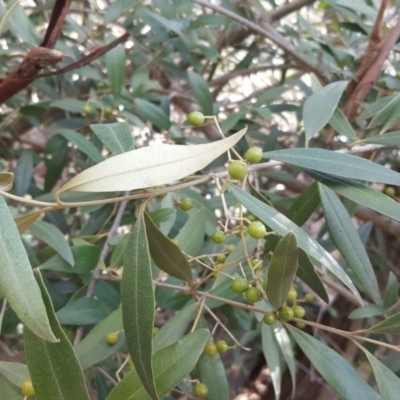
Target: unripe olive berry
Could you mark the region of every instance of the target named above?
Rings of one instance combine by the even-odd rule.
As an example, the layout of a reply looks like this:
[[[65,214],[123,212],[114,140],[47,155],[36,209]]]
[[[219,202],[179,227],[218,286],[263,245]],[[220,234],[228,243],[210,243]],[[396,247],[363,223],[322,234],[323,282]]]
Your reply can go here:
[[[221,253],[222,254],[218,254],[216,258],[217,263],[219,263],[223,264],[226,260],[226,258],[227,258],[225,254]]]
[[[21,391],[23,395],[23,396],[30,397],[35,395],[35,393],[31,379],[32,378],[27,378],[22,382],[21,387]]]
[[[247,230],[250,236],[256,239],[260,239],[264,237],[266,234],[267,233],[265,225],[262,222],[258,221],[253,221],[255,222],[251,222]]]
[[[153,337],[157,334],[160,329],[161,328],[155,327],[153,327]]]
[[[212,341],[208,341],[205,346],[204,351],[204,353],[208,356],[214,356],[218,352],[216,344]]]
[[[104,111],[104,116],[107,118],[111,116],[113,113],[113,109],[110,107],[105,107],[103,113]]]
[[[395,193],[395,189],[391,186],[389,186],[385,188],[385,194],[391,197],[394,197],[396,192]]]
[[[267,289],[268,281],[266,278],[262,284],[263,290],[266,291]]]
[[[203,399],[207,397],[208,393],[208,387],[203,383],[197,383],[195,386],[194,391],[195,395],[199,398],[201,398]]]
[[[220,354],[224,353],[230,348],[225,340],[218,340],[216,343],[216,345],[217,349]]]
[[[87,115],[91,113],[92,111],[92,109],[90,105],[88,104],[86,104],[84,105],[82,110],[84,115]]]
[[[297,322],[296,324],[297,328],[301,329],[305,329],[306,325],[305,323],[301,322]]]
[[[285,306],[284,306],[280,308],[278,312],[279,317],[284,321],[289,321],[293,319],[294,315],[294,313],[291,307]]]
[[[161,185],[153,187],[153,190],[158,190],[166,188],[166,186],[164,185]],[[164,199],[166,197],[168,193],[165,193],[161,194],[155,197],[158,199]]]
[[[212,241],[217,244],[221,244],[225,242],[227,238],[225,234],[221,231],[217,231],[219,230],[212,232],[211,239]]]
[[[311,303],[315,300],[315,296],[311,293],[307,293],[305,296],[305,301]]]
[[[251,303],[255,303],[261,299],[261,293],[258,288],[253,287],[249,287],[246,291],[246,296],[247,300]]]
[[[97,84],[97,88],[100,89],[104,88],[105,86],[104,82],[98,82]]]
[[[205,121],[205,117],[201,112],[197,111],[192,111],[187,117],[187,119],[188,123],[192,125],[197,127],[203,125],[204,121]]]
[[[231,288],[233,292],[240,294],[240,293],[244,293],[248,288],[248,284],[246,280],[242,278],[235,278],[231,283]]]
[[[257,259],[253,259],[252,261],[251,259],[251,264],[252,268],[256,270],[260,270],[262,267],[262,261]]]
[[[235,245],[234,245],[230,244],[232,245],[228,245],[226,246],[226,250],[228,253],[232,253],[234,251],[235,247]]]
[[[182,198],[179,203],[179,208],[184,211],[188,211],[192,209],[193,207],[193,201],[189,198]]]
[[[118,341],[119,337],[118,333],[116,332],[109,332],[106,337],[106,341],[109,345],[113,345]]]
[[[262,149],[259,147],[250,147],[245,154],[245,160],[252,164],[254,163],[258,163],[261,160],[263,156]]]
[[[286,296],[286,301],[291,302],[295,301],[297,298],[298,294],[296,289],[292,288],[291,288],[288,293],[287,298]]]
[[[252,222],[256,221],[257,219],[253,214],[249,214],[247,217],[248,220]]]
[[[303,318],[305,316],[306,312],[304,308],[301,306],[297,305],[292,307],[293,313],[295,318]]]
[[[246,163],[242,161],[236,160],[230,163],[228,167],[228,173],[231,178],[237,180],[241,180],[246,176],[248,171],[248,167]]]
[[[276,315],[274,313],[270,312],[269,312],[265,314],[263,318],[263,322],[267,324],[268,325],[273,325],[276,321]]]

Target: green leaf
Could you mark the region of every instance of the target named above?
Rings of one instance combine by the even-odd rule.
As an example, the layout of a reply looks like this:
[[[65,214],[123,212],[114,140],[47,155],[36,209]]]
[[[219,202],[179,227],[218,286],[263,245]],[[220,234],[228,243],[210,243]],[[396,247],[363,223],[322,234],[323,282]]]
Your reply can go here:
[[[129,234],[125,234],[119,241],[115,247],[111,257],[110,263],[110,267],[113,268],[123,266],[123,259],[125,251],[126,246],[129,239]]]
[[[393,334],[399,334],[400,332],[400,311],[381,322],[377,324],[366,330],[366,332],[372,333]]]
[[[302,168],[309,169],[340,177],[361,180],[371,182],[384,183],[392,185],[400,185],[400,174],[390,169],[362,158],[351,155],[322,149],[312,148],[307,149],[301,148],[292,148],[289,149],[273,151],[264,153],[263,157],[295,165]]]
[[[57,341],[51,329],[43,300],[37,283],[34,277],[29,261],[28,257],[13,219],[4,198],[0,195],[0,252],[2,259],[0,263],[0,286],[9,303],[13,310],[27,327],[42,339],[53,342]]]
[[[157,391],[155,387],[152,360],[153,346],[153,332],[155,309],[154,310],[155,303],[151,270],[151,261],[143,211],[142,209],[130,235],[125,252],[124,263],[124,267],[121,284],[122,313],[124,329],[127,341],[128,349],[136,370],[145,389],[152,399],[158,399]]]
[[[329,122],[332,128],[340,134],[345,136],[352,140],[358,140],[358,138],[351,125],[345,116],[339,108],[336,108]]]
[[[9,8],[9,9],[3,18],[0,23],[0,33],[1,33],[7,21],[10,17],[15,8],[18,6],[21,1],[21,0],[17,1]]]
[[[316,210],[319,206],[321,201],[320,198],[317,184],[315,182],[312,184],[298,196],[294,203],[292,204],[287,213],[287,217],[299,226],[302,226],[311,216]]]
[[[157,127],[162,130],[167,130],[171,127],[171,123],[169,118],[162,109],[162,108],[148,101],[141,99],[135,99],[134,101],[137,108],[144,118],[149,121]]]
[[[288,367],[291,376],[292,382],[292,398],[294,398],[296,387],[296,363],[291,341],[289,336],[283,325],[277,320],[273,326],[273,333],[282,353]]]
[[[44,262],[39,268],[41,270],[49,270],[59,272],[74,273],[78,274],[87,273],[93,270],[97,265],[99,261],[100,257],[100,249],[99,247],[87,244],[87,245],[72,246],[71,250],[73,255],[74,261],[74,268],[68,263],[58,254],[56,254]]]
[[[149,146],[117,155],[83,171],[71,180],[55,194],[59,196],[62,192],[69,191],[102,192],[124,191],[151,187],[168,183],[181,179],[203,168],[238,142],[248,128],[244,129],[225,139],[207,144],[191,146],[167,145]]]
[[[83,101],[74,99],[65,99],[61,100],[57,100],[51,103],[50,102],[50,107],[58,108],[62,109],[66,111],[77,113],[82,113],[84,107],[87,103]]]
[[[373,317],[382,314],[383,311],[382,306],[374,304],[368,304],[364,306],[356,309],[351,312],[348,317],[350,319],[361,319]]]
[[[350,279],[333,257],[322,248],[319,244],[296,225],[283,215],[276,210],[256,199],[249,194],[238,187],[230,184],[229,189],[234,196],[253,214],[268,226],[282,236],[286,235],[291,229],[296,236],[298,247],[302,249],[331,272],[338,278],[354,293],[358,300],[362,303],[361,298],[356,288]]]
[[[82,135],[72,130],[66,129],[60,131],[60,135],[66,139],[73,144],[77,146],[78,149],[89,157],[97,163],[102,162],[104,158],[94,144],[87,139]]]
[[[312,94],[306,101],[303,108],[303,116],[306,138],[306,143],[325,126],[330,120],[347,85],[347,81],[339,81],[330,84]]]
[[[87,297],[83,297],[69,303],[57,312],[57,317],[61,324],[66,325],[86,325],[96,323],[102,320],[109,314],[111,310],[103,303],[97,299]]]
[[[110,85],[110,87],[115,99],[119,98],[124,83],[124,79],[126,75],[125,70],[126,57],[125,50],[123,44],[120,44],[115,47],[106,53],[105,62],[107,70],[107,74]],[[109,42],[111,42],[113,38],[109,38]]]
[[[325,221],[326,221],[331,238],[337,248],[345,260],[348,266],[356,275],[365,291],[376,303],[380,302],[380,294],[378,285],[374,271],[364,246],[358,233],[352,223],[351,218],[344,206],[332,190],[318,183],[321,198],[324,210]]]
[[[13,185],[14,179],[14,175],[11,173],[5,172],[1,172],[0,175],[0,191],[7,191],[11,189]]]
[[[24,379],[29,378],[30,375],[28,369],[27,365],[21,363],[15,362],[0,361],[0,374],[3,376],[14,385],[20,388],[21,385]]]
[[[361,143],[372,144],[380,144],[386,146],[400,146],[400,131],[395,131],[371,137],[370,137],[360,140]]]
[[[319,276],[315,271],[314,266],[311,261],[308,255],[302,249],[298,249],[299,253],[298,265],[297,276],[312,289],[315,293],[319,295],[324,302],[329,303],[329,298],[325,288]]]
[[[192,71],[188,71],[188,79],[194,95],[196,99],[201,107],[202,112],[206,115],[213,115],[213,99],[210,91],[209,86],[202,76]]]
[[[20,387],[15,386],[0,373],[0,383],[2,400],[23,400],[23,394],[22,396]]]
[[[153,348],[154,352],[155,352],[176,342],[181,339],[184,335],[190,323],[196,316],[199,309],[199,303],[194,303],[179,311],[178,313],[165,324],[163,325],[154,338],[153,344]]]
[[[371,129],[383,125],[382,129],[381,129],[380,133],[383,133],[395,125],[399,121],[398,110],[400,106],[400,94],[398,94],[387,104],[377,112],[369,124],[367,129]]]
[[[34,387],[37,399],[66,400],[72,399],[77,400],[89,400],[89,396],[87,390],[82,370],[71,344],[56,318],[51,300],[44,285],[41,275],[37,272],[36,277],[42,293],[43,298],[49,318],[51,327],[54,332],[59,339],[59,343],[49,343],[39,338],[27,328],[24,329],[24,343],[25,353],[29,370]]]
[[[203,208],[201,208],[191,215],[176,237],[175,238],[179,243],[180,249],[191,256],[197,256],[202,247],[204,239],[205,231],[205,213]]]
[[[271,260],[268,271],[268,279],[266,291],[269,302],[276,308],[280,308],[285,301],[295,277],[298,266],[298,251],[295,233],[289,231],[279,242],[274,251]]]
[[[350,364],[343,357],[320,341],[309,335],[287,324],[287,327],[301,349],[307,357],[333,390],[343,399],[352,400],[366,399],[371,400],[379,400],[379,395],[364,381]]]
[[[193,282],[192,274],[190,266],[186,258],[176,244],[175,244],[158,229],[147,213],[144,213],[144,221],[145,219],[147,237],[149,245],[150,255],[157,266],[162,270],[170,275],[189,283]]]
[[[135,149],[135,144],[133,136],[131,130],[130,126],[125,122],[114,122],[116,123],[102,124],[91,124],[90,127],[92,130],[100,140],[110,151],[112,155],[116,155],[131,151]]]
[[[38,238],[47,244],[51,247],[68,263],[73,266],[74,262],[73,254],[68,242],[63,235],[56,227],[51,224],[44,221],[36,221],[29,229],[33,236]]]
[[[390,270],[389,274],[388,279],[386,286],[385,293],[383,297],[383,308],[386,309],[390,307],[397,301],[399,290],[399,286],[397,278]]]
[[[339,194],[358,204],[372,209],[400,222],[400,204],[390,197],[359,182],[349,179],[343,178],[321,173],[315,171],[305,170],[309,175],[326,186],[327,186]]]
[[[121,331],[123,329],[122,318],[122,309],[120,307],[98,323],[83,339],[77,346],[75,349],[76,355],[79,360],[83,370],[84,370],[108,358],[118,351],[119,351],[124,347],[126,342],[122,334],[120,332],[118,341],[113,345],[109,345],[106,341],[106,337],[108,333]]]
[[[268,367],[274,389],[276,399],[279,400],[281,394],[282,372],[282,366],[283,362],[282,357],[278,343],[274,334],[273,327],[266,324],[262,322],[261,331],[262,347],[264,356]]]
[[[395,399],[399,396],[400,390],[400,380],[398,376],[394,374],[391,370],[376,358],[364,348],[362,348],[368,359],[372,367],[379,391],[381,400],[391,400]]]
[[[52,209],[49,207],[50,208],[45,208],[38,211],[35,211],[15,218],[14,221],[17,226],[18,230],[20,234],[24,233],[36,220],[42,213]]]
[[[23,150],[18,161],[14,174],[14,182],[15,180],[14,187],[15,192],[19,197],[23,196],[27,193],[31,183],[34,169],[33,163],[33,159],[34,153],[30,150]]]
[[[192,371],[204,349],[204,347],[209,337],[209,330],[198,330],[185,336],[182,340],[163,348],[156,352],[153,358],[155,383],[158,395],[162,398],[164,396],[177,385]],[[151,399],[145,391],[136,370],[133,370],[114,388],[106,400],[146,400]]]

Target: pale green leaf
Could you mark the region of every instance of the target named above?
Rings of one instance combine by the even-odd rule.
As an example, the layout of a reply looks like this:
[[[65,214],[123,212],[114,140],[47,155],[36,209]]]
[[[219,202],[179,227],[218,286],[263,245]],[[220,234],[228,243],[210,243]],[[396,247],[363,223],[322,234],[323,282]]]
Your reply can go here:
[[[138,109],[144,118],[149,121],[153,124],[160,129],[168,130],[170,128],[171,124],[169,117],[165,113],[162,108],[148,101],[141,99],[135,99],[135,104]]]
[[[392,131],[394,132],[390,132],[383,134],[370,137],[360,140],[361,143],[372,144],[380,144],[386,146],[400,146],[400,131]]]
[[[351,125],[347,119],[339,108],[336,108],[329,122],[329,123],[334,130],[335,130],[341,135],[347,136],[349,139],[353,140],[357,140],[358,138]]]
[[[81,172],[60,189],[57,194],[67,191],[106,192],[131,190],[151,187],[168,183],[181,179],[203,168],[238,142],[248,128],[244,129],[225,139],[216,142],[200,145],[189,146],[169,145],[149,146],[117,155]]]
[[[123,44],[120,44],[115,47],[106,53],[105,62],[107,70],[107,74],[110,85],[111,90],[116,100],[119,98],[124,83],[125,73],[125,67],[126,57],[125,50]],[[113,38],[110,38],[109,42],[111,42]]]
[[[27,327],[42,339],[54,342],[58,341],[51,329],[43,300],[37,283],[34,277],[30,263],[16,226],[4,198],[0,195],[0,252],[2,260],[0,263],[0,286],[8,301],[13,310]]]
[[[151,261],[144,217],[142,209],[129,237],[125,252],[124,263],[124,267],[121,284],[121,293],[123,324],[129,352],[137,372],[148,394],[154,399],[158,399],[157,392],[155,386],[152,360],[153,346],[153,332],[155,309],[155,303],[151,270]]]
[[[188,80],[192,89],[194,95],[196,99],[201,107],[202,112],[206,115],[213,115],[213,99],[207,83],[202,76],[192,71],[188,71]]]
[[[0,361],[0,374],[2,375],[9,381],[16,386],[20,387],[24,379],[30,377],[27,365],[20,363],[16,362]]]
[[[393,334],[400,334],[400,312],[397,313],[389,317],[383,321],[373,326],[367,330],[368,332],[372,333]]]

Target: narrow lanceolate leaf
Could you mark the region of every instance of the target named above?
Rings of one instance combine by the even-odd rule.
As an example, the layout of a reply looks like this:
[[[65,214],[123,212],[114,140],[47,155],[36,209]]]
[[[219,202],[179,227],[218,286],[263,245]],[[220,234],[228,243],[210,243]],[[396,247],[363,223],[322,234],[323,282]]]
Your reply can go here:
[[[263,323],[261,328],[262,346],[263,352],[269,371],[274,389],[276,399],[279,400],[280,399],[282,378],[282,355],[280,349],[273,331],[273,327]]]
[[[391,400],[395,399],[399,396],[400,390],[400,381],[399,377],[395,374],[387,367],[364,348],[362,348],[368,359],[372,367],[374,373],[375,379],[377,383],[381,398],[381,400]]]
[[[110,85],[111,90],[115,98],[119,98],[123,86],[125,74],[125,66],[126,56],[124,47],[121,43],[113,49],[106,53],[106,60],[107,74]]]
[[[205,233],[205,212],[203,208],[199,208],[194,214],[192,214],[189,218],[178,234],[175,238],[179,243],[180,249],[191,256],[196,256],[202,247]]]
[[[398,112],[400,105],[400,96],[398,93],[391,101],[378,111],[369,124],[367,129],[371,129],[383,125],[381,129],[380,133],[383,133],[395,125],[396,125],[399,120],[399,112]]]
[[[364,143],[379,144],[387,146],[400,146],[400,131],[393,131],[395,132],[391,132],[380,135],[378,135],[370,137],[360,140],[360,142]]]
[[[151,256],[156,265],[162,270],[170,275],[192,284],[192,275],[190,266],[186,258],[176,244],[175,244],[158,229],[147,213],[145,213],[144,216],[149,247]]]
[[[363,380],[352,366],[343,357],[320,341],[300,330],[288,325],[288,329],[301,349],[307,357],[333,390],[343,399],[350,400],[357,400],[361,399],[376,400],[380,399],[379,395]]]
[[[385,292],[383,298],[383,308],[385,309],[391,307],[397,300],[399,288],[399,284],[397,278],[393,272],[389,272],[388,280],[386,286]]]
[[[39,338],[27,328],[24,329],[24,342],[25,354],[29,370],[35,390],[36,399],[51,400],[89,400],[89,396],[87,390],[84,376],[80,365],[77,359],[73,348],[70,342],[56,318],[51,300],[48,294],[40,273],[36,271],[36,276],[49,317],[51,327],[60,341],[57,343],[49,343]]]
[[[130,126],[125,122],[115,122],[117,123],[103,124],[93,124],[89,126],[95,134],[113,155],[121,154],[135,149],[135,145],[133,137]]]
[[[347,81],[339,81],[330,84],[319,90],[310,96],[305,102],[303,110],[303,116],[306,138],[307,142],[316,134],[329,122],[335,110],[344,90],[347,85]]]
[[[245,191],[234,185],[229,185],[230,192],[253,214],[268,226],[282,236],[286,235],[288,232],[293,231],[296,236],[298,247],[304,250],[310,256],[321,264],[326,268],[345,284],[354,294],[362,305],[361,298],[356,288],[348,276],[332,256],[328,253],[313,239],[300,228],[283,215],[273,208],[256,199]]]
[[[266,293],[269,301],[274,307],[279,308],[285,301],[295,277],[298,266],[298,251],[295,233],[289,231],[279,242],[274,251],[268,270],[268,279]]]
[[[280,150],[263,153],[264,158],[267,158],[298,166],[299,167],[313,170],[341,177],[371,182],[384,183],[394,185],[400,185],[400,174],[390,169],[365,159],[351,155],[322,149],[312,148],[307,149],[301,148],[292,148],[290,149]]]
[[[400,222],[400,203],[396,202],[394,199],[379,191],[369,187],[359,182],[349,179],[343,178],[305,169],[308,174],[319,182],[330,188],[339,194],[358,204],[372,209]]]
[[[2,375],[9,381],[20,388],[21,385],[24,379],[28,378],[30,376],[29,374],[28,367],[24,364],[16,362],[0,361],[0,375]]]
[[[158,394],[162,398],[184,379],[193,369],[204,349],[204,347],[209,337],[209,330],[201,329],[187,335],[181,340],[161,349],[155,353],[153,361],[155,382]],[[133,370],[115,387],[109,395],[106,400],[147,400],[151,399],[144,389],[136,370]]]
[[[0,195],[0,252],[2,261],[0,263],[0,286],[8,301],[13,310],[27,327],[42,339],[53,342],[58,341],[51,329],[45,307],[40,290],[32,272],[28,257],[13,219],[4,198]]]
[[[88,368],[108,358],[125,346],[125,339],[123,338],[123,334],[120,334],[117,342],[113,345],[108,344],[105,339],[108,333],[113,332],[117,332],[123,329],[121,308],[119,308],[113,312],[97,324],[83,339],[77,346],[75,349],[76,353],[83,370]]]
[[[327,303],[329,303],[329,298],[325,288],[310,259],[308,255],[301,249],[299,249],[299,254],[297,276],[305,283],[318,295]]]
[[[334,130],[335,130],[341,135],[347,136],[349,139],[353,140],[357,140],[358,138],[351,125],[347,119],[339,108],[336,108],[329,122],[329,123]]]
[[[213,115],[213,99],[207,83],[202,76],[192,71],[188,71],[188,79],[194,95],[196,99],[200,105],[202,110],[204,114],[209,115]]]
[[[13,185],[14,177],[15,176],[11,173],[5,172],[1,172],[0,175],[0,191],[7,191],[11,189]]]
[[[30,228],[30,232],[36,237],[43,241],[59,253],[60,256],[71,265],[74,266],[74,260],[72,252],[68,242],[65,238],[63,234],[54,226],[44,221],[36,221]]]
[[[134,226],[127,243],[124,260],[124,267],[121,284],[121,295],[123,324],[129,352],[136,370],[145,389],[152,399],[158,399],[154,381],[152,359],[153,347],[154,305],[155,301],[152,281],[151,266],[151,261],[144,217],[142,210]]]
[[[321,198],[324,210],[325,220],[327,224],[330,235],[335,245],[340,252],[349,267],[358,278],[366,293],[377,303],[380,301],[380,294],[375,274],[364,246],[357,232],[352,223],[351,218],[344,206],[332,190],[318,183]]]
[[[367,331],[371,333],[393,334],[399,334],[400,332],[400,312],[395,314],[381,322],[368,329]]]
[[[246,132],[247,128],[244,129],[225,139],[216,142],[200,145],[187,146],[171,145],[150,146],[120,154],[83,171],[61,188],[58,192],[59,196],[62,192],[69,191],[105,192],[135,190],[133,189],[147,188],[172,182],[183,178],[204,168],[211,162],[237,143]]]
[[[311,216],[316,210],[319,206],[321,201],[320,198],[317,185],[314,181],[306,190],[304,190],[291,206],[287,213],[287,217],[292,221],[299,226],[302,226]]]

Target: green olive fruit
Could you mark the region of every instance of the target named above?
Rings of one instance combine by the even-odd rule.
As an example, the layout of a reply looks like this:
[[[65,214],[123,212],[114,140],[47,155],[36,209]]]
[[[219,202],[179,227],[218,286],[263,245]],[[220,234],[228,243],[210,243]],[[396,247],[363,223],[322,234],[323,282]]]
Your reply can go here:
[[[241,180],[246,176],[248,171],[248,167],[246,163],[242,161],[236,160],[230,163],[228,167],[228,173],[231,178],[237,180]]]
[[[293,313],[295,318],[300,318],[300,319],[304,317],[306,313],[305,309],[302,306],[296,305],[292,307]]]
[[[226,246],[226,250],[228,253],[232,253],[234,251],[235,247],[235,245],[234,245],[230,244],[232,245],[228,245]]]
[[[31,378],[27,378],[25,379],[24,379],[21,385],[21,391],[23,395],[23,396],[30,397],[35,395],[35,390],[34,390]]]
[[[262,222],[258,221],[253,221],[255,222],[251,222],[247,230],[249,235],[252,237],[256,239],[260,239],[264,237],[266,234],[267,233],[265,225]]]
[[[225,340],[218,340],[216,343],[216,345],[217,349],[220,354],[224,353],[230,348]]]
[[[309,303],[310,303],[314,302],[315,298],[315,296],[311,293],[307,293],[305,296],[305,301]]]
[[[193,201],[189,198],[182,198],[179,203],[179,208],[184,211],[188,211],[192,209],[193,207]]]
[[[208,341],[205,346],[204,351],[204,353],[208,356],[214,356],[218,352],[216,344],[212,341]]]
[[[88,104],[86,104],[84,105],[82,110],[84,115],[87,115],[91,114],[92,110],[91,106]]]
[[[245,292],[248,288],[248,283],[245,279],[241,278],[236,278],[232,280],[231,285],[231,290],[236,293],[240,294]]]
[[[249,287],[246,291],[246,296],[247,300],[251,303],[255,303],[259,301],[261,298],[261,293],[258,288],[253,287]]]
[[[280,319],[287,322],[293,319],[294,315],[294,313],[291,307],[285,306],[283,306],[279,309],[278,314]]]
[[[217,230],[212,233],[211,238],[212,241],[217,244],[221,244],[225,242],[227,238],[225,234],[221,231]]]
[[[291,288],[288,293],[287,298],[286,296],[286,301],[291,302],[295,301],[297,298],[298,294],[296,289],[292,288]]]
[[[226,258],[227,258],[225,254],[221,253],[222,254],[218,254],[216,258],[217,263],[223,264],[226,260]]]
[[[203,125],[204,121],[205,121],[205,117],[201,112],[197,111],[193,111],[187,116],[187,120],[190,125],[198,127],[199,126]]]
[[[247,162],[248,162],[251,164],[257,163],[261,160],[263,156],[262,149],[259,147],[250,147],[245,154],[245,158]]]
[[[203,383],[197,383],[195,386],[194,390],[194,394],[199,398],[204,399],[207,397],[208,393],[208,387]]]
[[[263,322],[267,324],[268,325],[273,325],[276,321],[276,315],[274,313],[270,312],[269,312],[265,314],[263,318]]]
[[[106,338],[106,342],[110,345],[113,345],[118,342],[119,336],[117,332],[111,332],[107,334]]]

